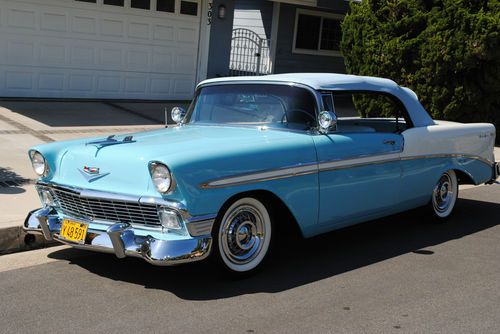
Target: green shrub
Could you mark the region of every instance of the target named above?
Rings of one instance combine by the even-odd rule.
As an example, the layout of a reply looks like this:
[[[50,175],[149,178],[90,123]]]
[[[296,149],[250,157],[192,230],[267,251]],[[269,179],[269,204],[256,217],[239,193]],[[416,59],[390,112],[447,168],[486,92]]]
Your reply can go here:
[[[497,128],[497,143],[500,138],[500,0],[364,0],[360,3],[351,2],[351,11],[346,17],[342,25],[343,33],[341,49],[344,56],[347,71],[354,74],[386,77],[414,90],[427,111],[436,119],[443,119],[464,122],[492,122]]]

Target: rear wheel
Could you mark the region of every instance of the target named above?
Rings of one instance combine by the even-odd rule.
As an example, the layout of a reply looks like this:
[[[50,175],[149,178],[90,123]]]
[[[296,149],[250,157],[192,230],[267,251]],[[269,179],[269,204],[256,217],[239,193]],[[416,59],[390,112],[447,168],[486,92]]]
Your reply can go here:
[[[253,272],[258,269],[264,260],[269,250],[271,241],[272,229],[271,217],[268,210],[264,204],[255,198],[249,197],[245,197],[237,200],[227,207],[222,216],[218,221],[214,230],[214,237],[216,256],[219,263],[227,270],[235,274],[248,274]]]
[[[456,174],[453,170],[449,170],[442,174],[435,186],[433,190],[431,204],[434,215],[439,218],[445,218],[449,217],[453,210],[458,196],[458,182]]]

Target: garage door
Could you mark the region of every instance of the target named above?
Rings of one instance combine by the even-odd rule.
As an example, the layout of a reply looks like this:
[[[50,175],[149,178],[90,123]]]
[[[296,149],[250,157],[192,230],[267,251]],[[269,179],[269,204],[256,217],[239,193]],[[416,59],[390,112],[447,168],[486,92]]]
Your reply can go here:
[[[161,0],[0,0],[0,96],[11,97],[107,98],[134,99],[191,99],[195,83],[200,20],[200,1]]]

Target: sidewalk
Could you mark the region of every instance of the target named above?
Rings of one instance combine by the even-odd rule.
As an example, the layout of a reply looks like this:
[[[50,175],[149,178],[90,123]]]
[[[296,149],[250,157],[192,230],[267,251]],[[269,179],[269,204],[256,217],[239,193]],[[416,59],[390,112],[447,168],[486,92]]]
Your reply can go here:
[[[28,149],[35,145],[55,141],[86,137],[92,137],[134,132],[160,128],[164,126],[164,110],[166,106],[169,110],[175,105],[186,107],[186,103],[166,103],[158,102],[130,103],[47,101],[0,101],[0,170],[0,210],[2,214],[0,218],[0,253],[45,245],[42,237],[38,238],[29,246],[25,245],[25,235],[20,227],[29,211],[40,207],[38,196],[33,186],[35,178],[27,153]]]

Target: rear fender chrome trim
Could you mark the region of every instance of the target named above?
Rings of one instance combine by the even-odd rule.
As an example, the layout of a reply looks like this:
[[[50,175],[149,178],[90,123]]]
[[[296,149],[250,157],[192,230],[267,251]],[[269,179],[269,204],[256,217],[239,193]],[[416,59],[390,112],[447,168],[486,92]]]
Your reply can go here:
[[[401,158],[402,161],[409,160],[422,159],[443,158],[461,158],[477,160],[482,162],[490,166],[491,166],[495,163],[491,161],[480,156],[468,154],[452,153],[448,154],[428,154],[409,156],[404,156],[404,154]]]

